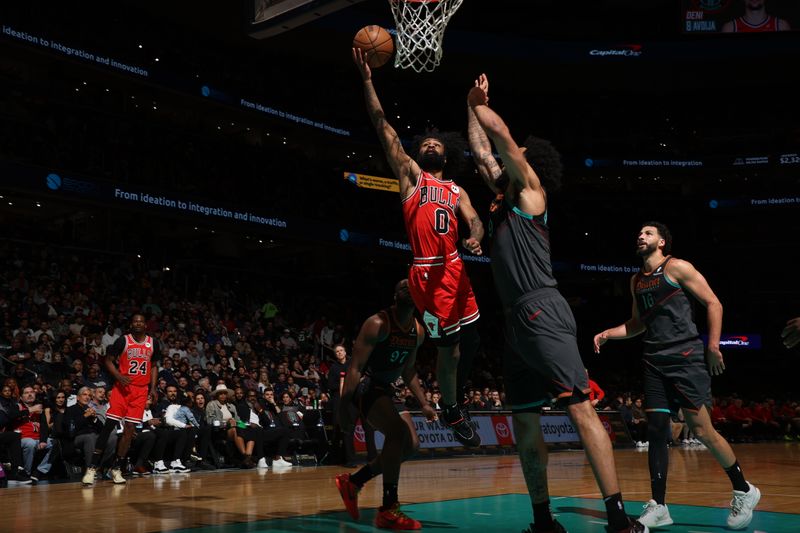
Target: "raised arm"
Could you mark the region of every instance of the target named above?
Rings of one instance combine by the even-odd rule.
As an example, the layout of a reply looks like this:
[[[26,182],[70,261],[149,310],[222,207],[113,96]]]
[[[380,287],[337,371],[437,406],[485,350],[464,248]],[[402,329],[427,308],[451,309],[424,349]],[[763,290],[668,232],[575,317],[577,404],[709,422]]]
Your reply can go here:
[[[402,198],[406,198],[415,186],[421,170],[415,161],[407,155],[395,130],[388,122],[372,82],[371,77],[371,70],[361,49],[353,47],[353,59],[359,69],[363,80],[365,101],[368,113],[381,141],[388,161],[395,175],[399,181],[399,191]]]
[[[528,163],[524,155],[524,149],[520,148],[513,139],[507,126],[499,115],[488,106],[488,79],[482,73],[468,95],[468,104],[473,111],[480,126],[494,143],[503,161],[510,180],[520,189],[530,188],[536,190],[541,190],[541,185],[538,177],[533,169]]]
[[[595,353],[599,353],[602,345],[609,340],[618,339],[625,339],[633,337],[643,333],[646,329],[640,320],[637,304],[634,291],[635,275],[630,279],[630,290],[632,298],[632,309],[631,318],[624,323],[612,328],[606,330],[594,336],[594,349]]]
[[[469,226],[470,233],[469,237],[464,239],[462,243],[465,249],[476,255],[482,255],[482,251],[480,243],[484,235],[484,230],[483,225],[476,211],[472,205],[469,197],[466,191],[462,187],[458,209],[458,214]]]
[[[478,121],[477,117],[471,106],[467,106],[468,124],[468,133],[470,148],[474,160],[481,176],[489,188],[496,194],[501,192],[495,182],[502,173],[502,170],[492,152],[491,144],[485,132]],[[475,83],[484,90],[488,100],[488,80],[485,75],[482,75]]]
[[[708,342],[706,356],[709,369],[712,375],[721,375],[725,368],[722,354],[719,347],[723,310],[722,305],[701,273],[695,269],[691,263],[678,259],[672,259],[667,265],[665,273],[698,300],[707,310]]]

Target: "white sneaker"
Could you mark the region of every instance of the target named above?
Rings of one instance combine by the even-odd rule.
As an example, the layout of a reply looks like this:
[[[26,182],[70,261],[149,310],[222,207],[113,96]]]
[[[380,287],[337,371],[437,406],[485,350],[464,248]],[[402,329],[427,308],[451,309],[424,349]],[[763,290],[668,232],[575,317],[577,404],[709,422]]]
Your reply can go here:
[[[260,469],[267,469],[268,467],[268,465],[264,457],[263,457],[261,458],[260,458],[257,464],[257,468]]]
[[[82,478],[82,484],[85,486],[91,486],[94,484],[97,471],[96,467],[88,466],[86,471]]]
[[[181,461],[178,459],[171,462],[170,467],[170,471],[173,473],[190,473],[191,471],[190,469],[183,465]]]
[[[689,446],[694,443],[688,439],[683,439],[681,442],[682,446]]]
[[[635,445],[637,448],[641,448],[644,447],[644,442],[640,441],[636,441],[635,444]]]
[[[733,498],[731,502],[731,510],[727,520],[727,526],[732,529],[743,529],[747,527],[751,521],[753,516],[753,511],[760,499],[761,495],[760,490],[752,484],[748,482],[749,492],[733,491]]]
[[[123,476],[120,468],[113,468],[111,471],[111,479],[114,484],[124,484],[127,482]]]
[[[272,464],[273,468],[278,467],[292,467],[293,465],[292,463],[285,460],[282,457],[277,459],[273,460]]]
[[[164,474],[169,473],[169,469],[167,469],[163,461],[164,460],[160,460],[155,462],[154,467],[152,473],[155,474]]]
[[[643,512],[638,519],[639,522],[649,528],[659,527],[672,525],[673,521],[665,504],[657,504],[655,500],[651,499],[644,506]]]

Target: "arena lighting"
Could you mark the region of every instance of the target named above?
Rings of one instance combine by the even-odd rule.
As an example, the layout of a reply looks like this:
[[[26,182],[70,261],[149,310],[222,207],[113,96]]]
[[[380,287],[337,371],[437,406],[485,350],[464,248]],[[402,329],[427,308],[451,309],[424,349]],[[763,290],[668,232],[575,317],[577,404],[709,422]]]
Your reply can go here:
[[[143,48],[143,45],[142,44],[138,44],[138,48],[141,49]]]
[[[155,62],[159,62],[159,58],[157,56],[154,60]]]
[[[141,255],[139,254],[137,254],[137,258],[141,258]]]
[[[40,202],[36,202],[36,207],[41,207],[41,203]]]

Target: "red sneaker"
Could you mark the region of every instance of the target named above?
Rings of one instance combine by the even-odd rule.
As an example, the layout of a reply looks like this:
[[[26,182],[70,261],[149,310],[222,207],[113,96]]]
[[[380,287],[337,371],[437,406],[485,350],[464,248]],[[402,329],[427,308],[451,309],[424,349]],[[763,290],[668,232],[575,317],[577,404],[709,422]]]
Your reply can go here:
[[[399,503],[396,503],[389,508],[384,510],[379,510],[375,519],[375,526],[379,528],[397,530],[418,530],[422,529],[422,523],[411,518],[404,514],[399,508]]]
[[[336,475],[335,481],[346,509],[352,518],[355,520],[359,520],[358,497],[359,487],[350,481],[350,473]]]

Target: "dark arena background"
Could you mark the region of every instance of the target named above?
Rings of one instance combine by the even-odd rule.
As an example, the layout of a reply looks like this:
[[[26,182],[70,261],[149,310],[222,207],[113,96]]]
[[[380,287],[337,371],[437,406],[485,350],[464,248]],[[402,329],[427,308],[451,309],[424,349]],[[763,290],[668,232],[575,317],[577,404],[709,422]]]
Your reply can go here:
[[[366,460],[363,425],[341,436],[330,408],[338,380],[328,375],[338,342],[350,353],[363,320],[392,303],[394,283],[407,276],[412,259],[394,176],[366,112],[361,78],[350,53],[352,38],[361,27],[374,23],[398,34],[389,2],[382,0],[247,0],[208,2],[122,0],[115,2],[4,2],[0,9],[0,372],[3,384],[0,436],[0,531],[371,531],[383,496],[378,478],[360,492],[361,520],[349,518],[333,479]],[[721,345],[726,371],[712,379],[716,426],[731,444],[748,479],[763,493],[748,531],[800,532],[800,350],[786,347],[781,333],[800,312],[797,271],[800,224],[800,31],[800,4],[787,0],[762,1],[780,31],[728,33],[752,0],[465,1],[446,27],[441,65],[423,74],[386,65],[371,72],[384,111],[408,151],[414,136],[431,129],[467,133],[467,93],[482,72],[491,80],[490,102],[520,144],[529,133],[550,140],[563,156],[563,187],[547,199],[554,275],[576,318],[582,363],[606,395],[595,405],[611,436],[627,513],[636,518],[651,495],[646,434],[626,421],[624,399],[643,397],[642,338],[611,342],[594,354],[593,336],[631,317],[630,277],[641,267],[635,243],[643,221],[658,220],[671,228],[674,256],[688,260],[704,275],[724,307]],[[87,464],[72,431],[55,422],[88,385],[91,405],[108,406],[101,390],[113,381],[103,362],[106,350],[140,312],[168,360],[158,363],[159,403],[172,385],[197,408],[197,395],[212,401],[219,383],[233,390],[290,392],[283,424],[294,434],[281,466],[271,464],[276,452],[264,453],[258,468],[240,468],[243,456],[214,429],[204,458],[198,431],[181,461],[174,438],[182,429],[159,428],[149,454],[140,427],[123,471],[128,483],[113,484],[101,468],[93,487],[80,483]],[[425,529],[521,531],[533,520],[525,480],[516,454],[503,377],[504,314],[493,283],[488,237],[481,258],[460,249],[481,310],[481,342],[463,399],[485,440],[479,449],[462,449],[444,426],[426,422],[413,395],[407,398],[422,447],[402,468],[399,497],[404,511]],[[668,498],[674,531],[723,532],[730,501],[730,482],[707,448],[684,431],[671,441]],[[541,418],[548,442],[551,511],[572,532],[602,531],[607,522],[602,497],[570,420],[555,406]],[[466,169],[457,178],[487,228],[492,195],[466,153]],[[417,354],[417,373],[427,393],[437,393],[436,347],[427,339]],[[23,447],[24,410],[43,413],[34,450]],[[695,301],[694,314],[702,336],[708,334],[705,308]],[[341,443],[354,437],[355,457]]]

